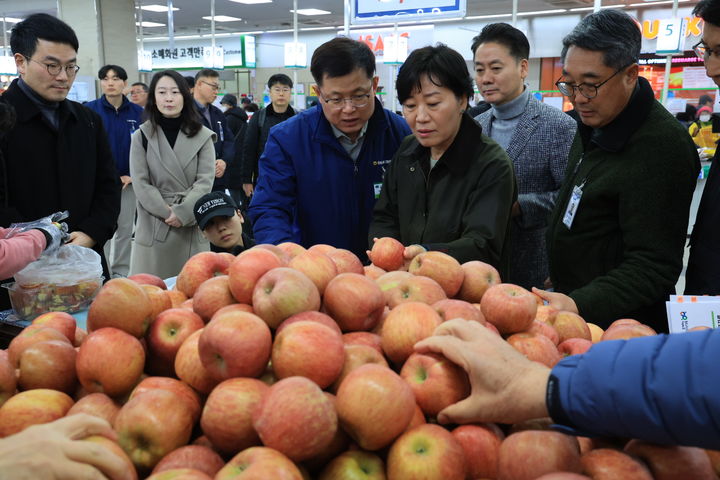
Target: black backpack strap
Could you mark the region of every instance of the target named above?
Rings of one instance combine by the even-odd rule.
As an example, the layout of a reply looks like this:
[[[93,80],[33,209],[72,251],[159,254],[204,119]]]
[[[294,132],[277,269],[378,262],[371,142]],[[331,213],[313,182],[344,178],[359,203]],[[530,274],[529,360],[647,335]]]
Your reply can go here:
[[[142,130],[140,130],[143,148],[147,153],[148,140],[146,136]]]

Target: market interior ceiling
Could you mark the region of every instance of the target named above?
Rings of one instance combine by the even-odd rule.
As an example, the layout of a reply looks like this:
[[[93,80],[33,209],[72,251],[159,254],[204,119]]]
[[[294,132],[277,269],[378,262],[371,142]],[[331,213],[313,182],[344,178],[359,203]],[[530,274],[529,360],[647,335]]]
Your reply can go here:
[[[293,16],[291,12],[293,0],[273,0],[269,3],[250,4],[240,3],[253,0],[215,0],[215,14],[239,19],[225,22],[216,21],[215,29],[217,33],[252,32],[258,33],[268,31],[292,29]],[[210,21],[202,18],[210,16],[211,0],[173,0],[175,35],[187,35],[210,34]],[[303,29],[318,29],[343,26],[343,0],[297,0],[298,11],[309,8],[327,11],[331,13],[316,15],[298,15],[298,28]],[[559,14],[575,9],[592,9],[594,0],[518,0],[518,10],[521,15],[536,12],[550,13],[555,10]],[[56,14],[58,0],[0,0],[0,15],[13,18],[22,18],[32,13],[41,12]],[[512,11],[512,0],[467,0],[467,17],[507,14]],[[156,12],[143,9],[142,14],[143,22],[152,22],[160,25],[153,27],[143,27],[143,37],[167,36],[167,12]],[[633,8],[658,5],[668,6],[672,1],[656,0],[602,0],[602,6],[627,6]],[[159,5],[167,7],[167,0],[134,0],[137,6]],[[697,0],[681,0],[680,5],[684,7],[696,4]],[[406,0],[410,5],[413,0]]]

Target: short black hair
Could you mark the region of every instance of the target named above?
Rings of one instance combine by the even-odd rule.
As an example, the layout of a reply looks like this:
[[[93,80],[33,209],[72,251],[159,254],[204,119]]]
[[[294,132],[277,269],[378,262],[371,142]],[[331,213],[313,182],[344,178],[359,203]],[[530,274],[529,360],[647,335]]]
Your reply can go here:
[[[701,18],[706,22],[716,26],[720,26],[720,0],[701,0],[694,8],[692,14]]]
[[[250,112],[254,113],[259,111],[260,110],[259,106],[255,103],[250,103],[244,107],[244,109],[246,112]]]
[[[144,115],[152,124],[155,129],[156,129],[162,115],[158,109],[155,94],[156,86],[160,79],[167,76],[174,80],[183,98],[183,107],[180,115],[181,119],[181,129],[188,137],[192,137],[198,133],[202,128],[202,124],[189,88],[183,76],[173,70],[165,70],[156,73],[153,77],[149,89],[150,89],[146,106],[144,110]]]
[[[190,89],[194,88],[195,84],[195,77],[191,76],[185,76],[183,77],[187,85]]]
[[[270,77],[267,83],[268,88],[272,88],[276,84],[281,84],[287,86],[291,88],[293,87],[293,82],[290,77],[284,74],[280,73],[279,74],[275,74]]]
[[[315,48],[311,61],[311,73],[317,85],[322,86],[323,77],[333,78],[347,75],[360,68],[364,70],[370,80],[374,77],[376,68],[375,56],[370,48],[364,43],[345,37],[337,37]]]
[[[518,61],[529,59],[530,51],[529,41],[524,33],[520,30],[506,23],[493,23],[485,26],[482,30],[480,34],[473,38],[471,49],[474,55],[480,44],[490,42],[497,43],[506,47],[514,58]]]
[[[606,66],[616,69],[624,68],[634,63],[638,62],[642,40],[640,28],[634,19],[626,13],[613,9],[606,9],[591,14],[582,19],[578,25],[563,39],[563,48],[561,54],[563,62],[570,47],[574,46],[591,51],[598,51],[603,53],[603,62]]]
[[[142,82],[136,82],[132,84],[131,83],[131,87],[140,86],[143,88],[146,93],[150,90],[149,89],[148,85]]]
[[[127,81],[128,75],[124,68],[117,65],[105,65],[99,69],[98,74],[98,79],[103,80],[107,75],[110,70],[114,71],[117,76],[123,81]]]
[[[713,99],[710,95],[704,94],[699,97],[698,104],[700,105],[711,104],[715,101]]]
[[[32,57],[36,50],[39,38],[50,42],[66,44],[72,47],[76,53],[79,49],[79,44],[78,39],[74,31],[69,25],[55,17],[44,13],[39,13],[28,16],[25,20],[18,23],[12,28],[10,42],[12,54],[20,53],[27,58]]]
[[[473,94],[472,80],[462,54],[439,42],[436,46],[429,46],[414,50],[408,57],[401,67],[396,80],[396,88],[398,99],[402,105],[411,96],[413,92],[421,90],[421,80],[426,77],[435,85],[447,88],[453,92],[458,99],[469,99]]]
[[[194,78],[195,82],[197,82],[199,78],[207,77],[212,78],[219,78],[219,73],[216,71],[212,69],[206,68],[204,68],[197,73]]]

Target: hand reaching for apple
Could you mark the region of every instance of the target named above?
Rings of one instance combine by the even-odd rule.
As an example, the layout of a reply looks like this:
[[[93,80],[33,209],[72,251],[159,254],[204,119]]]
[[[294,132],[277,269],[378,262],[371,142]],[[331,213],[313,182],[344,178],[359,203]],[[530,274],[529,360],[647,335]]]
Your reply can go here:
[[[405,248],[403,256],[404,256],[404,263],[402,269],[403,270],[407,271],[410,264],[414,258],[418,255],[427,251],[422,245],[413,244]]]
[[[514,423],[529,419],[548,416],[545,398],[550,369],[538,363],[530,361],[497,335],[477,322],[460,319],[455,319],[442,323],[435,331],[433,336],[419,342],[415,346],[415,351],[439,353],[464,369],[468,374],[471,385],[471,396],[442,410],[438,415],[438,422],[443,423],[496,422],[505,423]]]
[[[78,414],[62,418],[54,422],[30,427],[19,433],[0,439],[0,479],[25,479],[50,478],[58,480],[101,479],[126,479],[133,478],[122,459],[100,444],[82,440],[93,435],[101,435],[114,440],[116,435],[109,424],[104,420],[87,414]]]
[[[532,292],[544,300],[547,301],[549,306],[561,311],[569,311],[573,313],[579,314],[579,312],[576,304],[572,298],[564,294],[557,292],[551,292],[533,287]]]

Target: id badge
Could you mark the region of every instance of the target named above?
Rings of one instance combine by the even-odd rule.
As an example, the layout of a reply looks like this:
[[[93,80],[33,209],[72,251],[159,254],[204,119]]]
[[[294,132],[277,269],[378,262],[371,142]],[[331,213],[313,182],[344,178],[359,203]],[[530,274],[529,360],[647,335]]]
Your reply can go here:
[[[581,200],[582,195],[583,193],[582,186],[574,186],[573,190],[564,215],[563,220],[564,225],[569,229],[570,229]]]
[[[379,198],[381,191],[382,187],[382,183],[375,183],[373,184],[374,190],[374,196],[376,200]]]

